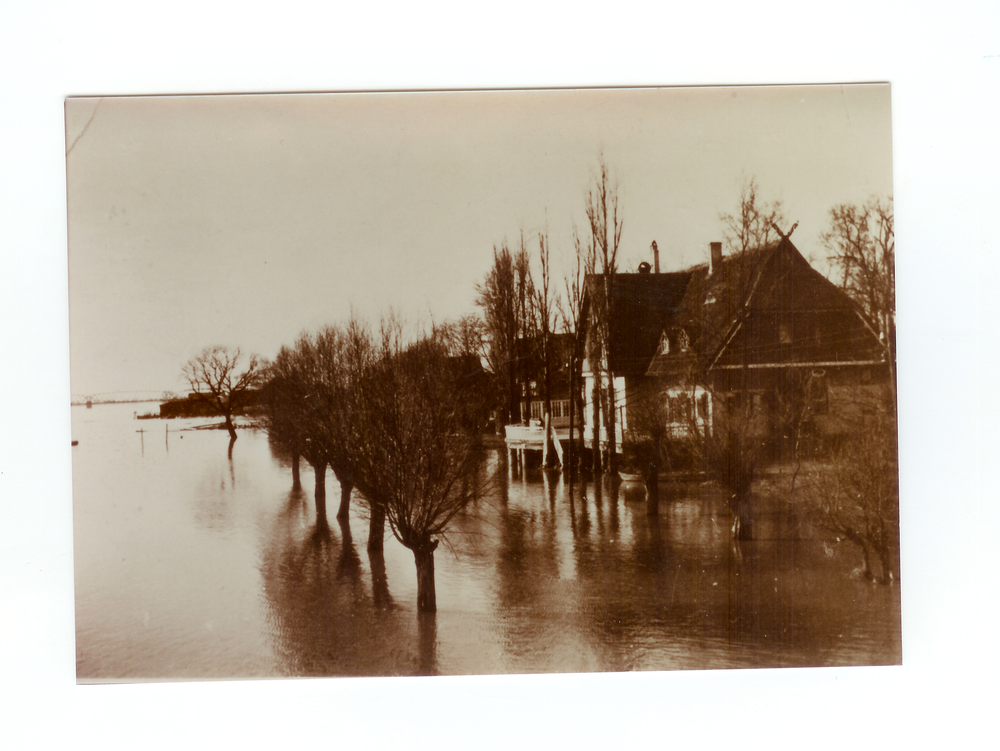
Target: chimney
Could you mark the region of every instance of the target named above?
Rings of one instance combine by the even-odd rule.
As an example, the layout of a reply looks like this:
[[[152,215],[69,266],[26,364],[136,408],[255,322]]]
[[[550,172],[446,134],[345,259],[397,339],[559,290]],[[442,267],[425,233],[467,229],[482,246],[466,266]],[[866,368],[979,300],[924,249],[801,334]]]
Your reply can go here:
[[[654,240],[651,245],[654,261],[654,273],[659,274],[660,272],[659,256],[657,244],[655,240]]]
[[[722,261],[722,242],[710,242],[710,273],[714,272],[716,268]]]

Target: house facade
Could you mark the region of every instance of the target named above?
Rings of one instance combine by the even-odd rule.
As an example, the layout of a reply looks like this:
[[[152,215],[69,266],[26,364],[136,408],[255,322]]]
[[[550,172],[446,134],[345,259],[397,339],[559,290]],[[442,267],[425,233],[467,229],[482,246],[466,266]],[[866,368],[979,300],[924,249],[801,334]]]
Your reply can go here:
[[[586,445],[592,446],[594,429],[593,418],[594,392],[595,381],[600,381],[601,412],[605,415],[613,383],[614,391],[616,445],[620,447],[623,435],[629,428],[629,407],[649,402],[652,384],[646,374],[657,349],[665,325],[678,314],[690,277],[690,272],[654,273],[644,264],[639,273],[619,273],[607,278],[597,275],[587,277],[583,316],[586,326],[580,334],[584,341],[584,439]],[[598,440],[605,446],[608,438],[606,420],[602,418]],[[603,325],[604,336],[597,335]],[[603,347],[605,339],[610,345]]]
[[[711,244],[711,262],[670,274],[644,273],[615,275],[610,283],[611,342],[602,365],[614,375],[619,433],[629,430],[629,411],[634,417],[652,406],[673,437],[722,428],[733,415],[752,413],[760,437],[778,443],[798,440],[805,432],[822,441],[844,436],[857,428],[879,399],[888,371],[884,348],[854,302],[843,291],[811,267],[787,236],[763,249],[723,258],[720,242]],[[587,409],[586,441],[592,446],[592,410]],[[588,402],[595,377],[589,363],[586,369]],[[589,280],[591,294],[601,294],[602,278]]]

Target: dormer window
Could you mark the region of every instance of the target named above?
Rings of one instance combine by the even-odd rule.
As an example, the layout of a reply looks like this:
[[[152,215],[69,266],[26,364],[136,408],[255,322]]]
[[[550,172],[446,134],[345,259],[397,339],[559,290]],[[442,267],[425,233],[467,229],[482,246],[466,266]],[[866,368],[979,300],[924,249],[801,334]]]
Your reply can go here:
[[[685,329],[680,329],[678,337],[678,343],[680,351],[684,352],[689,351],[690,347],[690,341],[687,333]]]
[[[658,354],[663,355],[670,354],[671,348],[670,337],[667,331],[663,330],[658,347]]]
[[[658,349],[658,354],[665,355],[675,352],[686,352],[690,350],[690,339],[686,331],[682,328],[663,330]]]

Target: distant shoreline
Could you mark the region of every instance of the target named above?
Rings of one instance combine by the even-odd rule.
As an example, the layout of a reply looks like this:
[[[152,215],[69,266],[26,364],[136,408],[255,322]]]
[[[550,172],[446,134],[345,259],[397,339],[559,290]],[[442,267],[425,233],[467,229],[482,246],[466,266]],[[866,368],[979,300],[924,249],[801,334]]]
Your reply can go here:
[[[157,398],[144,398],[140,399],[133,399],[102,401],[93,401],[89,402],[92,406],[112,404],[146,403],[151,402],[159,402],[163,400]],[[71,406],[85,406],[89,403],[86,401],[71,401]]]

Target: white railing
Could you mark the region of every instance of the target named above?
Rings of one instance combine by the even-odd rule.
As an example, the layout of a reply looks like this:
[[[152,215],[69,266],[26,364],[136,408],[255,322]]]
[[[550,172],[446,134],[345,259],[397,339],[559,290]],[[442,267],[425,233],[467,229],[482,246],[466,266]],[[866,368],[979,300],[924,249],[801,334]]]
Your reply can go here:
[[[535,443],[542,444],[545,432],[543,426],[506,425],[505,430],[507,443]]]

